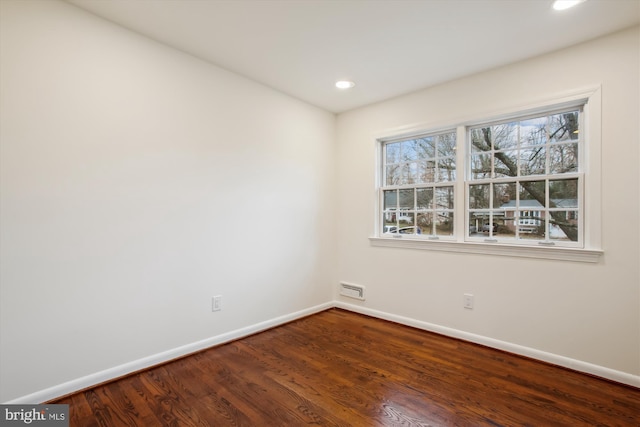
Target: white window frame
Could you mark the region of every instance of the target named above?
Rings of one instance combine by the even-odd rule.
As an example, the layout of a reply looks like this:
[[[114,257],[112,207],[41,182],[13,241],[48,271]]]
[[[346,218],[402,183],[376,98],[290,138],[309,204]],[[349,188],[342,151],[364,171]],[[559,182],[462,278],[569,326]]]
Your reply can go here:
[[[464,253],[476,253],[507,256],[597,263],[603,253],[601,245],[601,143],[601,107],[602,99],[601,88],[597,86],[543,99],[533,102],[508,107],[496,112],[481,114],[444,123],[427,123],[386,130],[375,134],[376,174],[375,179],[376,203],[375,210],[374,231],[370,239],[371,246],[431,250]],[[516,119],[526,115],[545,114],[550,111],[573,107],[583,105],[581,130],[584,134],[580,150],[581,172],[581,184],[584,188],[580,219],[582,223],[582,247],[570,247],[530,244],[517,244],[510,242],[487,242],[468,238],[465,181],[467,142],[467,132],[470,127],[484,123]],[[457,129],[457,179],[455,183],[455,234],[452,239],[429,239],[425,236],[405,235],[386,235],[381,232],[382,205],[381,201],[382,165],[382,146],[385,142],[425,134],[434,134],[448,129]]]
[[[435,174],[438,178],[432,181],[424,182],[393,184],[387,184],[382,182],[386,177],[386,171],[381,171],[381,178],[379,196],[380,212],[385,218],[391,211],[399,216],[403,214],[413,216],[413,220],[406,225],[414,228],[414,233],[401,235],[402,227],[399,223],[392,227],[400,232],[391,233],[394,238],[403,237],[427,238],[433,240],[445,239],[453,240],[455,236],[433,233],[415,233],[419,226],[418,221],[419,214],[430,214],[434,216],[432,220],[432,231],[437,229],[435,218],[439,214],[455,213],[455,203],[454,209],[437,207],[437,188],[452,188],[455,196],[456,185],[460,172],[457,162],[457,154],[455,171],[456,181],[440,180],[439,175],[438,160],[452,158],[453,156],[440,157],[437,147],[433,157],[423,161],[434,161]],[[389,165],[384,160],[387,156],[387,148],[389,144],[400,143],[408,140],[431,137],[436,138],[444,134],[457,134],[455,127],[424,134],[406,136],[401,138],[385,139],[380,141],[379,145],[381,164],[382,168]],[[399,204],[400,198],[396,197],[397,205],[395,209],[384,209],[385,203],[384,191],[401,191],[404,190],[414,190],[414,204],[413,209],[401,208]],[[431,189],[433,193],[431,207],[421,209],[417,207],[417,192],[421,189]],[[455,231],[455,224],[451,224]],[[380,226],[386,228],[387,224]]]
[[[538,210],[526,209],[526,212],[537,212],[539,220],[522,220],[515,217],[515,225],[516,232],[513,237],[506,237],[494,236],[492,232],[485,236],[479,233],[467,233],[466,241],[484,241],[488,243],[494,243],[502,241],[507,244],[528,245],[526,246],[539,245],[558,246],[580,248],[584,248],[583,217],[584,209],[583,200],[584,188],[583,183],[584,179],[583,162],[585,142],[583,100],[577,100],[574,105],[568,104],[559,109],[550,108],[539,111],[533,114],[523,114],[522,116],[496,122],[484,122],[466,127],[466,134],[465,177],[466,207],[467,223],[469,223],[472,212],[484,213],[492,216],[501,210],[493,205],[492,209],[470,209],[468,196],[471,186],[489,186],[490,190],[494,186],[506,183],[519,185],[523,182],[545,182],[545,187],[552,181],[564,180],[568,179],[577,181],[577,196],[578,206],[574,208],[551,208],[548,194],[544,203]],[[502,124],[525,121],[530,119],[546,117],[576,110],[579,110],[579,128],[582,133],[576,142],[582,144],[579,148],[578,170],[573,172],[556,174],[551,173],[528,175],[522,175],[502,177],[495,177],[472,179],[471,174],[470,162],[471,142],[471,130]],[[579,212],[577,228],[578,234],[578,241],[560,241],[551,238],[550,233],[546,233],[543,239],[526,240],[520,237],[519,225],[534,225],[543,226],[545,230],[549,230],[550,218],[548,214],[554,211],[574,210]],[[492,165],[495,161],[494,151],[485,152],[492,157]],[[550,140],[544,145],[548,149],[555,145]],[[488,222],[495,223],[499,220],[492,219]],[[545,212],[544,217],[539,214]],[[490,199],[494,199],[492,193]]]

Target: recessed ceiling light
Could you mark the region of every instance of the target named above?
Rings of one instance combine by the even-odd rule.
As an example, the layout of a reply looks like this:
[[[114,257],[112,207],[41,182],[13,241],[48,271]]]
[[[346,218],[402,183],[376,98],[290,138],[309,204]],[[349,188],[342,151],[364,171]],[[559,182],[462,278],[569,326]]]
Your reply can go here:
[[[335,86],[340,89],[347,89],[351,88],[355,86],[355,83],[351,81],[344,80],[340,80],[335,83]]]
[[[583,2],[586,0],[556,0],[553,5],[554,10],[565,10],[577,5],[578,4]]]

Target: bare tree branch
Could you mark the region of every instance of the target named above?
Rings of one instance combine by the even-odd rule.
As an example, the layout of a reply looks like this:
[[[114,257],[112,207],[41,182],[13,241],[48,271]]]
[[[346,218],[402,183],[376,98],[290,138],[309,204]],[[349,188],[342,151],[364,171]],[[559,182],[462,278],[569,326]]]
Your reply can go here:
[[[576,227],[566,221],[565,212],[552,211],[550,214],[552,219],[551,223],[558,225],[568,238],[572,241],[578,241],[578,232]],[[507,176],[517,177],[517,163],[504,152],[497,152],[493,155],[506,167],[498,169],[500,173]],[[535,185],[535,182],[529,181],[520,181],[521,186],[542,206],[546,206],[546,199],[544,190],[540,191]],[[482,140],[477,139],[472,140],[472,144],[478,149],[482,151],[490,151],[491,147],[491,128],[481,128],[483,137]],[[564,125],[556,133],[562,129],[566,129],[567,132],[572,131],[570,126]],[[556,206],[554,202],[549,200],[549,208],[555,208]],[[573,113],[565,115],[574,117]]]

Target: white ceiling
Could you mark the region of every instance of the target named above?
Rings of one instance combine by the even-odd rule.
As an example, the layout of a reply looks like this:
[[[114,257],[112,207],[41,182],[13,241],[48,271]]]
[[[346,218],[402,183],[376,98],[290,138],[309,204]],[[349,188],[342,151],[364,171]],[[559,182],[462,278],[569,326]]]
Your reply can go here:
[[[66,0],[84,9],[130,29],[329,111],[337,113],[565,47],[640,23],[640,0],[589,0],[569,10],[559,12],[552,9],[552,0]],[[347,91],[336,90],[334,83],[338,78],[356,81],[356,87]]]

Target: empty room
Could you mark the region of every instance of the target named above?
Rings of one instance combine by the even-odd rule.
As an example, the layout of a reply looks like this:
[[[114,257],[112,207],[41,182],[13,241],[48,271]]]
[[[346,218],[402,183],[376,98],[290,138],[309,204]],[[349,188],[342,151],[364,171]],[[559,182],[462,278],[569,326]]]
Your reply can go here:
[[[0,0],[0,396],[2,425],[38,425],[40,415],[70,426],[297,426],[522,426],[640,426],[640,0],[155,0]]]

